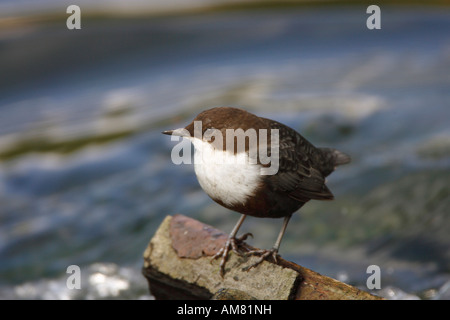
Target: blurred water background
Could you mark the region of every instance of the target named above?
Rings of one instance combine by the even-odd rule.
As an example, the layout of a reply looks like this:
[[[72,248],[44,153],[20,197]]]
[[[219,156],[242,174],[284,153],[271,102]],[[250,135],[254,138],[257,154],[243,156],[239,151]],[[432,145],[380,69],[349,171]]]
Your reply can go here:
[[[374,264],[381,267],[381,289],[372,292],[390,299],[450,299],[450,7],[443,2],[426,6],[404,4],[397,6],[381,3],[382,30],[367,30],[367,5],[360,2],[316,6],[267,2],[159,1],[77,1],[82,11],[81,30],[66,29],[68,1],[36,1],[0,0],[0,299],[81,299],[114,298],[152,299],[141,272],[142,252],[165,216],[181,213],[229,232],[239,216],[213,203],[199,187],[192,165],[176,166],[171,162],[170,152],[175,143],[159,132],[187,125],[201,110],[220,105],[242,106],[251,112],[286,123],[318,146],[332,146],[350,154],[354,161],[330,175],[328,185],[337,198],[332,202],[309,202],[291,221],[279,253],[285,258],[366,290],[367,266]],[[281,220],[249,218],[241,229],[256,236],[248,242],[264,249],[272,246],[281,225]],[[82,290],[68,290],[66,268],[75,264],[82,268]]]

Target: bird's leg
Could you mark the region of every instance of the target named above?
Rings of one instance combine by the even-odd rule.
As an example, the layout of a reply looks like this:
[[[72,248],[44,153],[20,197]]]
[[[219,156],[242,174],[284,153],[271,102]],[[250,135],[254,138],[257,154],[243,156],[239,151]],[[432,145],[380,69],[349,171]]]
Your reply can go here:
[[[244,267],[244,271],[248,271],[253,268],[259,265],[262,261],[266,260],[270,255],[276,264],[277,262],[277,257],[279,248],[286,229],[289,221],[291,217],[291,215],[284,217],[284,219],[283,224],[279,234],[275,243],[272,249],[268,250],[260,250],[262,249],[255,250],[251,250],[246,254],[251,255],[259,255],[260,257],[255,263],[245,268]]]
[[[231,247],[232,251],[239,255],[243,255],[239,251],[238,247],[240,243],[246,239],[249,235],[252,236],[252,233],[247,233],[240,237],[236,239],[236,234],[247,216],[243,214],[231,232],[224,246],[213,256],[212,260],[216,259],[221,257],[220,268],[220,274],[223,279],[224,274],[224,270],[228,255],[230,249]]]

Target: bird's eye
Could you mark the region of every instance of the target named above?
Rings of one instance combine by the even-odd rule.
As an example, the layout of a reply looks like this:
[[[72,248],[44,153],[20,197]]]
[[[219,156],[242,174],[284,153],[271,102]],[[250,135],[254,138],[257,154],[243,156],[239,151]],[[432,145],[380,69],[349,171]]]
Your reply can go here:
[[[204,133],[204,140],[209,142],[213,142],[215,140],[218,129],[212,127],[207,129],[206,129]]]

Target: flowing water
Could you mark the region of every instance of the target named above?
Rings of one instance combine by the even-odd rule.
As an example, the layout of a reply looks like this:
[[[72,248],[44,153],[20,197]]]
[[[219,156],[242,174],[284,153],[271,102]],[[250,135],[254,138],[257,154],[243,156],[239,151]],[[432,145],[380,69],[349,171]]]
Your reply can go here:
[[[0,298],[41,299],[152,298],[140,270],[143,264],[142,252],[165,216],[182,213],[229,232],[239,216],[213,203],[199,187],[192,165],[175,166],[169,156],[175,143],[159,132],[184,126],[203,109],[220,105],[242,106],[251,112],[283,122],[299,131],[315,145],[335,147],[351,155],[353,162],[336,170],[327,181],[337,200],[330,202],[309,202],[291,221],[279,252],[285,258],[366,290],[367,266],[378,265],[381,271],[381,289],[372,292],[393,299],[450,299],[450,12],[448,7],[382,8],[382,30],[367,30],[365,7],[304,7],[287,9],[239,10],[118,18],[83,17],[81,30],[67,30],[64,19],[38,22],[31,20],[0,28]],[[281,220],[248,218],[241,231],[255,234],[250,244],[265,248],[271,247],[281,226]],[[82,273],[82,290],[69,290],[66,285],[68,265],[79,265]]]

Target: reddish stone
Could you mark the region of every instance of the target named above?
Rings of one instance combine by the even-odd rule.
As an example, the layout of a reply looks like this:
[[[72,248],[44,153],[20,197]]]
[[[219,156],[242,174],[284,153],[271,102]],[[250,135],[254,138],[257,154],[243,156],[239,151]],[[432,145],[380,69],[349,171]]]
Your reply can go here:
[[[205,256],[211,256],[218,252],[226,243],[228,235],[219,230],[183,215],[177,214],[172,217],[169,230],[173,247],[179,257],[196,259]]]

